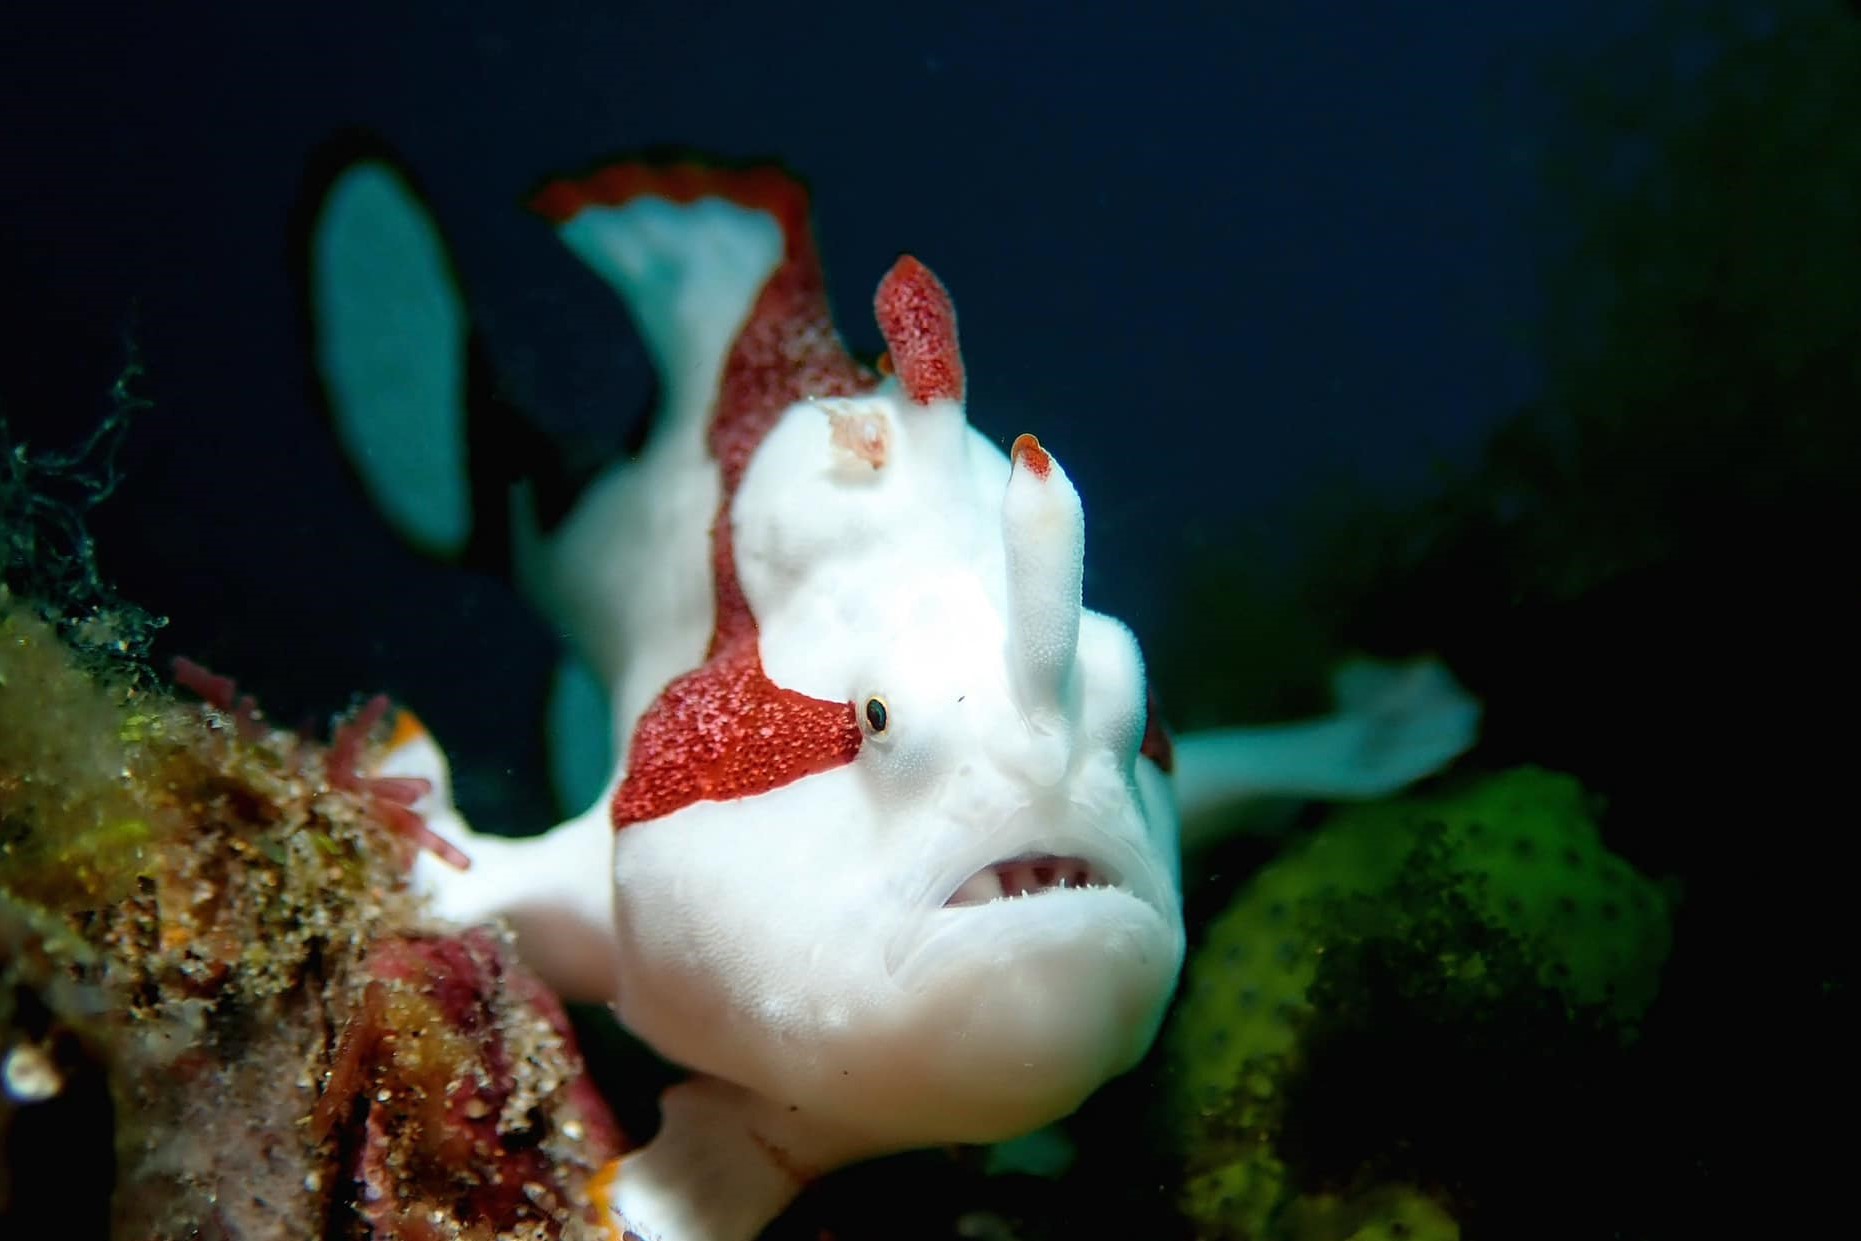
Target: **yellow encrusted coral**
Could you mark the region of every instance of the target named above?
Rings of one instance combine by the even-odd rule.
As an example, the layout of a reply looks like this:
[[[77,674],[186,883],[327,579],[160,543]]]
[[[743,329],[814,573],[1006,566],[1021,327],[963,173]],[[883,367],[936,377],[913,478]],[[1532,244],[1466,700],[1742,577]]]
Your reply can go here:
[[[590,1171],[618,1153],[621,1138],[583,1068],[561,1005],[515,963],[507,940],[482,928],[459,935],[431,927],[403,881],[411,832],[389,797],[357,772],[374,743],[366,707],[328,747],[265,724],[246,700],[227,711],[182,703],[131,668],[83,660],[38,609],[14,602],[0,585],[0,1148],[0,1236],[284,1236],[525,1238],[594,1236],[582,1188]],[[69,1192],[73,1168],[88,1176],[86,1193]]]

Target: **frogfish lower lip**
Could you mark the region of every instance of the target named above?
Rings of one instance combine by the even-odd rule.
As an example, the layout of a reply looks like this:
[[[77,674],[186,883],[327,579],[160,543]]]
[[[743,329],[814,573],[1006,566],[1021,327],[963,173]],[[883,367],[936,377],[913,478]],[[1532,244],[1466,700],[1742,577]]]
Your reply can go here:
[[[1117,876],[1101,865],[1081,857],[1046,854],[1030,854],[992,863],[967,878],[944,903],[945,908],[988,904],[996,900],[1036,895],[1052,891],[1122,886]]]

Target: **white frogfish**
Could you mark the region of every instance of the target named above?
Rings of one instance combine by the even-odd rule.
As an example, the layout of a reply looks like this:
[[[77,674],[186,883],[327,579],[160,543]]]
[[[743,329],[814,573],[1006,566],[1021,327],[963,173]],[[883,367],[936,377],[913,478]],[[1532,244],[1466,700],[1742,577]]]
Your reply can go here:
[[[371,152],[335,169],[323,191],[307,254],[314,349],[335,429],[364,485],[400,534],[432,554],[460,557],[488,536],[507,548],[519,584],[572,645],[553,715],[564,772],[596,749],[600,786],[580,812],[544,834],[518,838],[472,832],[453,808],[439,746],[419,731],[392,753],[383,771],[432,778],[428,823],[471,860],[465,870],[425,856],[415,871],[437,917],[457,924],[506,921],[526,962],[568,998],[606,1001],[629,1032],[691,1074],[662,1099],[663,1128],[607,1179],[613,1232],[658,1241],[748,1241],[814,1177],[850,1162],[931,1144],[1000,1142],[1053,1123],[1147,1053],[1184,960],[1180,835],[1246,799],[1379,796],[1438,769],[1470,744],[1478,710],[1437,664],[1352,667],[1335,717],[1171,739],[1152,706],[1138,643],[1125,624],[1082,605],[1085,526],[1080,497],[1055,453],[1029,433],[1004,450],[966,420],[967,380],[951,298],[922,262],[903,256],[879,282],[873,307],[888,352],[870,367],[847,352],[831,319],[803,188],[781,170],[636,161],[545,184],[531,205],[624,302],[659,373],[661,402],[644,445],[558,503],[525,478],[486,500],[482,480],[510,463],[485,458],[483,360],[449,256],[416,192],[391,158]]]

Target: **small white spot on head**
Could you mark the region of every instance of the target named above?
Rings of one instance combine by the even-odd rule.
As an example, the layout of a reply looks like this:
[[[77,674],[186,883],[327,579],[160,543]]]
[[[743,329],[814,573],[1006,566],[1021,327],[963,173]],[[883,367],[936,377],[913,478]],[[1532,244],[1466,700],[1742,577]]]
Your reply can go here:
[[[892,436],[891,420],[883,409],[868,407],[863,408],[842,402],[820,402],[830,420],[830,442],[835,452],[835,464],[845,467],[864,465],[875,471],[884,467],[890,455]]]

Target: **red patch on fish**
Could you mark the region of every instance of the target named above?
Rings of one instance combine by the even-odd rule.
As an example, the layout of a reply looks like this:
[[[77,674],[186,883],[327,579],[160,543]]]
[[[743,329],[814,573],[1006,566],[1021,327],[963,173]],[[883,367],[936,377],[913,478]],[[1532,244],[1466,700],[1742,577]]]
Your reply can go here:
[[[644,713],[634,730],[627,774],[613,800],[610,813],[616,828],[663,816],[695,802],[753,796],[852,761],[863,741],[852,703],[818,699],[775,685],[762,669],[756,628],[731,566],[727,520],[720,515],[714,535],[714,558],[725,566],[718,576],[718,623],[705,664],[673,681]],[[726,590],[734,599],[726,606]]]

